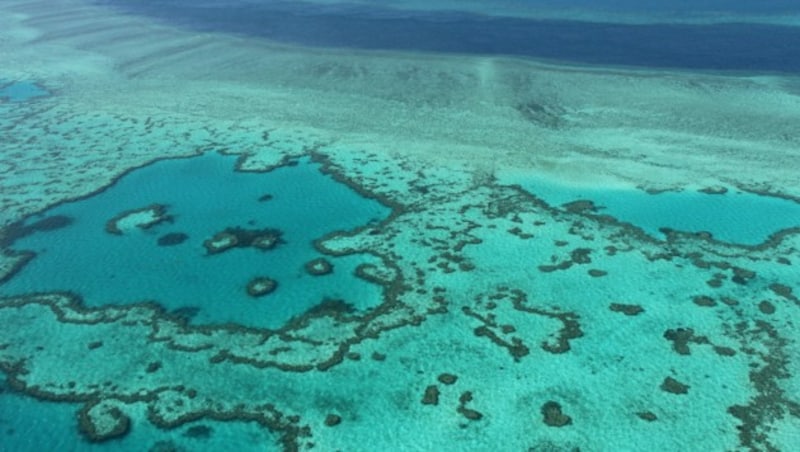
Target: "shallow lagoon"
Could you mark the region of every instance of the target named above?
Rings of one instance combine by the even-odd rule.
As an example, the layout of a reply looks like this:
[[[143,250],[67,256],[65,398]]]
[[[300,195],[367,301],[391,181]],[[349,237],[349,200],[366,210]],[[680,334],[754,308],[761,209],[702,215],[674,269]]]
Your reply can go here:
[[[800,203],[787,199],[727,189],[725,193],[708,193],[697,191],[666,191],[653,193],[631,188],[611,188],[562,184],[552,179],[511,177],[502,182],[516,184],[555,207],[578,201],[587,200],[593,202],[596,214],[611,216],[640,228],[655,238],[665,238],[662,228],[688,232],[709,232],[715,240],[744,245],[759,245],[781,230],[800,227]]]
[[[146,450],[154,451],[227,450],[248,450],[254,444],[268,443],[275,440],[270,433],[254,423],[229,423],[203,420],[187,424],[184,428],[167,431],[161,430],[145,422],[138,422],[130,434],[123,439],[107,443],[93,443],[86,440],[78,431],[76,414],[80,408],[80,404],[64,402],[43,402],[15,392],[4,382],[0,382],[0,437],[2,441],[2,451],[17,451],[53,450],[98,452],[113,449],[117,451],[134,452]]]
[[[313,241],[333,232],[353,229],[382,221],[390,210],[372,199],[364,199],[348,187],[323,174],[308,159],[264,174],[233,171],[236,158],[210,153],[201,157],[161,161],[131,172],[100,193],[81,200],[63,204],[27,221],[31,223],[50,217],[67,217],[72,223],[54,230],[34,233],[15,242],[13,248],[38,253],[18,274],[0,287],[4,295],[49,291],[69,291],[79,294],[88,306],[156,301],[168,309],[193,314],[193,322],[207,324],[232,322],[249,326],[277,327],[326,299],[341,299],[364,311],[381,300],[381,287],[354,277],[356,266],[377,261],[370,255],[327,257],[335,269],[330,275],[312,276],[304,268],[305,263],[324,256],[313,247]],[[281,241],[273,249],[233,248],[220,254],[209,254],[202,244],[219,232],[232,227],[254,230],[273,228],[282,231]],[[109,222],[117,215],[156,204],[166,205],[165,220],[147,228],[132,227],[118,235],[107,231]],[[259,298],[249,297],[246,287],[250,280],[261,275],[276,280],[279,286],[273,293]],[[169,234],[185,234],[185,241],[164,246],[158,242]]]

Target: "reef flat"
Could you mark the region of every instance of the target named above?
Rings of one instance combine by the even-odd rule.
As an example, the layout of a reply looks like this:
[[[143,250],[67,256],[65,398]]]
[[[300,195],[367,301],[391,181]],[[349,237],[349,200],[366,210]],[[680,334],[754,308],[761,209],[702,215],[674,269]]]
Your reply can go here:
[[[680,450],[789,450],[800,435],[797,327],[800,315],[800,224],[778,226],[757,243],[739,243],[697,230],[664,229],[662,236],[593,206],[592,199],[564,205],[518,180],[542,175],[569,187],[601,187],[632,191],[721,191],[722,186],[797,205],[799,91],[795,75],[719,74],[565,66],[498,56],[468,56],[310,48],[182,28],[93,3],[7,1],[0,5],[1,79],[36,86],[47,94],[4,99],[0,106],[0,246],[0,367],[8,380],[0,395],[25,418],[39,411],[58,419],[59,432],[72,431],[75,449],[211,449],[227,435],[257,437],[242,450]],[[188,278],[147,293],[133,290],[146,272],[125,277],[131,288],[92,276],[98,291],[55,272],[89,273],[133,261],[140,256],[173,256],[192,262],[159,268],[229,271],[237,261],[249,264],[231,292],[200,304],[191,302],[208,291]],[[110,243],[135,243],[99,258],[73,259],[75,247],[91,245],[59,234],[85,230]],[[251,321],[276,303],[289,308],[274,324]],[[205,200],[209,220],[192,217],[186,200]],[[17,423],[2,438],[26,448]],[[283,186],[298,192],[291,208],[281,208]],[[263,264],[283,251],[295,260]],[[47,270],[44,262],[60,253],[66,257]]]

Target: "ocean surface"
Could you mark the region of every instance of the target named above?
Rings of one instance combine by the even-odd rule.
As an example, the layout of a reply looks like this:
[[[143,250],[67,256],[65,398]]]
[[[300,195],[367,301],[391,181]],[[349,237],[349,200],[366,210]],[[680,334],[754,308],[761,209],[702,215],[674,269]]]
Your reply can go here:
[[[800,449],[800,117],[800,5],[793,1],[583,0],[424,1],[0,0],[0,451],[709,451],[791,451]]]
[[[707,70],[799,72],[800,68],[800,27],[739,22],[698,24],[663,23],[635,24],[494,16],[449,10],[418,11],[392,8],[391,1],[383,6],[330,4],[323,8],[312,2],[274,1],[233,3],[168,1],[113,1],[108,3],[131,13],[148,15],[168,23],[200,31],[243,34],[292,44],[331,47],[399,51],[489,55],[509,55],[584,64]],[[722,5],[694,8],[701,11],[714,11]],[[675,10],[685,10],[688,5],[674,5]],[[773,11],[769,4],[763,10]]]

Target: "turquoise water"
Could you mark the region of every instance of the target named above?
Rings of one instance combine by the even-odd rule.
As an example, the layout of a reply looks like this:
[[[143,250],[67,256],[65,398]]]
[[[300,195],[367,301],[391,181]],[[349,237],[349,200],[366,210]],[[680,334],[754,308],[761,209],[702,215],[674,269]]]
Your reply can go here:
[[[333,232],[353,229],[382,221],[390,210],[373,200],[362,198],[346,186],[321,173],[318,166],[304,159],[297,164],[265,173],[248,173],[233,171],[236,158],[210,153],[200,157],[161,161],[131,172],[100,193],[78,201],[65,203],[29,220],[29,224],[44,218],[62,216],[71,219],[70,225],[50,231],[35,233],[14,242],[13,249],[37,252],[37,256],[0,289],[4,295],[49,291],[70,291],[79,294],[87,306],[155,301],[171,311],[192,312],[194,323],[232,323],[275,328],[326,299],[341,299],[364,311],[381,300],[381,287],[356,278],[353,271],[361,263],[375,263],[376,259],[366,255],[327,257],[335,269],[330,275],[312,276],[303,269],[306,262],[323,257],[313,246],[313,241]],[[252,230],[272,228],[282,231],[282,241],[274,249],[236,248],[209,256],[202,243],[231,226]],[[136,227],[119,235],[106,232],[106,224],[119,214],[157,204],[165,205],[169,219],[146,229]],[[270,295],[254,299],[245,290],[250,279],[262,276],[278,281],[278,289]],[[189,236],[183,243],[159,247],[159,238],[178,232]]]
[[[49,92],[36,83],[28,81],[7,82],[0,79],[0,101],[21,102],[27,101],[35,98],[49,95]]]
[[[210,420],[191,422],[178,429],[165,431],[143,421],[135,423],[130,433],[123,438],[104,443],[93,443],[88,441],[78,432],[76,414],[81,407],[78,403],[42,402],[13,391],[4,381],[0,381],[0,447],[4,451],[25,451],[48,450],[71,451],[102,451],[111,449],[124,452],[151,451],[232,450],[245,450],[256,445],[272,444],[276,439],[271,434],[254,423],[240,422],[221,422]]]
[[[581,200],[591,200],[598,214],[611,216],[640,228],[653,237],[664,238],[663,228],[687,232],[709,232],[715,240],[746,245],[757,245],[763,243],[773,234],[784,229],[800,227],[800,203],[778,197],[762,196],[752,193],[730,190],[723,194],[712,194],[696,191],[669,191],[650,194],[643,190],[598,188],[564,185],[544,179],[528,179],[513,181],[553,206],[559,206]]]

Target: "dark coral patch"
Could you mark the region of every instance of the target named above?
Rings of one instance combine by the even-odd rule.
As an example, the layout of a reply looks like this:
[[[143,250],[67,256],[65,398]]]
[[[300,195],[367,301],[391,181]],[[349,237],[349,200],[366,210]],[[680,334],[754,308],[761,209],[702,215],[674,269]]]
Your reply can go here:
[[[639,418],[648,422],[653,422],[657,420],[657,416],[653,413],[649,411],[646,411],[642,412],[637,412],[636,414]]]
[[[448,373],[441,373],[437,378],[437,380],[443,384],[447,385],[451,385],[455,383],[456,382],[458,378],[456,375]]]
[[[271,250],[280,244],[285,243],[282,239],[282,231],[273,228],[257,229],[247,229],[239,227],[229,227],[217,233],[212,237],[204,241],[204,246],[209,254],[216,254],[224,252],[234,248],[241,248],[252,247],[264,250]]]
[[[167,213],[167,206],[160,204],[153,204],[142,208],[127,210],[116,215],[106,222],[105,229],[109,234],[122,235],[123,233],[122,223],[130,218],[140,214],[149,214],[149,218],[143,218],[139,221],[132,224],[130,226],[145,230],[153,227],[164,222],[170,222],[174,219]]]
[[[713,307],[717,305],[717,302],[712,298],[708,296],[702,295],[693,297],[693,301],[697,306],[706,307]]]
[[[608,306],[611,311],[621,313],[628,316],[635,316],[644,312],[644,308],[638,305],[617,303],[612,303]]]
[[[324,422],[326,426],[331,427],[335,426],[340,424],[342,420],[341,416],[340,416],[336,414],[327,414]]]
[[[427,405],[438,405],[440,392],[437,386],[433,385],[429,385],[425,389],[422,400],[422,404]]]
[[[548,273],[553,272],[559,270],[566,270],[572,266],[572,261],[564,261],[556,265],[538,265],[538,270],[544,273]]]
[[[211,437],[213,430],[211,427],[204,425],[196,425],[198,426],[193,426],[186,430],[183,435],[185,437],[197,439],[207,439]]]
[[[592,201],[588,200],[578,200],[561,205],[567,212],[579,214],[592,213],[596,213],[600,210]]]
[[[318,258],[307,262],[304,266],[306,272],[312,275],[316,276],[320,276],[330,274],[333,270],[333,265],[329,261],[324,258]]]
[[[756,276],[755,272],[751,270],[738,267],[733,267],[734,276],[732,277],[732,281],[737,284],[745,285]]]
[[[711,195],[720,195],[724,194],[728,192],[728,188],[721,186],[710,186],[702,189],[698,190],[699,192]]]
[[[201,308],[190,306],[186,306],[175,309],[171,313],[171,315],[180,320],[187,323],[199,314]]]
[[[571,417],[563,413],[561,405],[557,402],[553,401],[548,401],[542,405],[541,410],[543,417],[543,422],[547,425],[553,427],[563,427],[572,423]]]
[[[673,350],[677,353],[683,355],[689,355],[692,354],[688,343],[703,344],[709,344],[708,338],[704,336],[696,336],[693,329],[689,328],[678,328],[674,329],[668,329],[663,335],[664,338],[673,342]]]
[[[570,256],[573,263],[578,264],[587,264],[592,262],[590,256],[592,250],[588,248],[577,248],[571,252]]]
[[[28,236],[36,232],[47,232],[63,228],[69,226],[73,222],[72,218],[62,215],[57,215],[44,218],[29,225],[24,225],[20,222],[11,225],[6,228],[0,236],[0,248],[5,248],[11,246],[15,241]]]
[[[687,394],[690,386],[679,381],[671,377],[666,377],[660,386],[663,391],[678,395]]]
[[[723,296],[722,298],[721,296],[721,301],[728,306],[735,306],[739,305],[739,301],[733,298]]]
[[[355,270],[356,276],[364,280],[371,282],[375,284],[387,286],[395,282],[399,277],[398,271],[394,267],[386,265],[377,265],[369,263],[364,263],[357,266]]]
[[[175,233],[169,233],[162,236],[158,238],[157,243],[160,246],[173,246],[181,244],[185,242],[189,238],[188,234],[177,232]]]
[[[203,244],[209,254],[219,254],[235,247],[240,246],[236,235],[224,231],[214,235],[212,238],[205,240]]]
[[[63,228],[69,226],[73,222],[72,218],[62,215],[57,215],[53,216],[47,217],[33,223],[25,228],[26,229],[32,232],[47,232]]]
[[[800,304],[800,301],[793,293],[792,287],[779,283],[772,283],[769,287],[775,294],[793,302]]]
[[[714,346],[713,349],[718,355],[723,356],[734,356],[737,352],[732,348],[724,346]]]
[[[476,421],[482,419],[483,414],[476,410],[466,407],[466,404],[472,401],[472,392],[466,390],[459,398],[459,405],[457,411],[470,421]]]
[[[93,350],[99,348],[103,346],[103,342],[101,341],[94,341],[87,344],[87,348],[91,350]]]
[[[117,407],[105,407],[97,403],[84,406],[78,413],[79,429],[89,441],[97,443],[107,441],[111,439],[123,437],[129,433],[131,425],[130,418],[126,415]]]
[[[310,316],[314,317],[327,316],[337,318],[355,312],[355,307],[351,304],[339,299],[324,299],[318,304],[306,311],[305,316]]]
[[[266,277],[258,277],[253,279],[248,283],[247,288],[247,293],[252,297],[260,297],[269,294],[273,292],[277,289],[278,283],[274,280],[270,278]]]
[[[760,311],[764,314],[770,315],[774,313],[776,309],[774,305],[768,301],[764,300],[759,303],[758,307]]]

